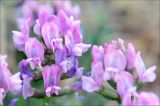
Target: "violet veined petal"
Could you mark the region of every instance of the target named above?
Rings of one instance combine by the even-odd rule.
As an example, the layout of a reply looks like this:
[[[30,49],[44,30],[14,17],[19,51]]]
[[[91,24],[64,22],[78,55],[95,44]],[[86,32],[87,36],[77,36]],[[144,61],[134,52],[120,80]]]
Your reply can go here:
[[[57,24],[51,21],[52,22],[46,22],[43,26],[41,30],[42,32],[42,36],[44,40],[45,44],[47,47],[47,48],[52,49],[52,44],[51,40],[56,38],[59,37],[59,28]]]
[[[37,39],[33,38],[29,38],[25,45],[25,52],[29,60],[31,58],[32,59],[33,57],[33,61],[31,62],[33,62],[37,65],[40,65],[44,58],[44,54],[45,48],[44,47]]]
[[[60,64],[61,62],[67,58],[67,54],[66,49],[61,50],[59,49],[60,50],[55,50],[55,62],[56,64]]]
[[[25,74],[30,77],[34,77],[34,75],[29,69],[29,63],[25,60],[23,58],[23,60],[19,62],[18,67],[21,74],[22,75],[23,74]],[[23,76],[21,76],[21,77],[22,77]]]

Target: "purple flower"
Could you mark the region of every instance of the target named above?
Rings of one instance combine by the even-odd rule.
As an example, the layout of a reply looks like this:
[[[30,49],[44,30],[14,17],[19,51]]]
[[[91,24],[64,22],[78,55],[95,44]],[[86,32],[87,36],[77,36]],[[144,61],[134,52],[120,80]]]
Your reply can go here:
[[[22,88],[21,92],[24,99],[28,99],[26,98],[33,96],[34,92],[34,88],[31,87],[30,82],[32,79],[32,77],[27,76],[29,75],[23,74],[22,73],[23,85],[22,83]]]
[[[104,63],[106,72],[107,71],[111,71],[115,72],[124,71],[126,66],[126,58],[122,51],[120,49],[116,49],[112,47],[114,46],[110,44],[106,44],[104,50],[105,48]]]
[[[11,73],[8,68],[8,63],[6,61],[6,57],[8,56],[0,54],[0,104],[2,104],[2,102],[7,92],[10,91],[15,94],[20,92],[21,88],[21,85],[22,81],[20,79],[20,75],[21,74],[17,73],[13,75]]]
[[[52,41],[51,43],[52,39],[55,39],[59,37],[60,36],[59,33],[59,28],[57,24],[53,21],[49,22],[45,22],[44,25],[43,25],[41,30],[43,39],[44,39],[45,45],[48,47],[46,48],[52,49]]]
[[[64,49],[60,50],[57,49],[55,52],[55,63],[61,65],[60,63],[66,59],[67,57],[67,51],[64,47]],[[61,64],[63,65],[61,66],[64,66],[66,62],[65,62]],[[65,73],[65,70],[64,71]]]
[[[117,74],[115,73],[118,73],[125,70],[126,66],[126,57],[123,52],[119,49],[115,48],[115,45],[111,44],[105,44],[104,49],[105,53],[104,51],[104,68],[105,66],[104,78],[105,80],[109,80],[113,78],[115,78],[113,77]]]
[[[132,75],[128,72],[123,71],[118,73],[117,73],[114,78],[115,81],[117,85],[117,90],[120,96],[123,97],[129,89],[133,87],[134,80],[133,79]]]
[[[25,60],[24,59],[19,63],[18,68],[19,66],[19,70],[22,76],[22,74],[25,74],[31,77],[34,77],[34,75],[29,69],[29,63]]]
[[[61,88],[58,86],[60,79],[62,71],[61,67],[57,65],[54,64],[50,66],[45,66],[42,72],[43,80],[44,78],[44,85],[45,91],[47,96],[49,96],[54,93],[54,94],[58,95],[58,92]]]
[[[97,84],[96,81],[90,77],[82,76],[82,88],[88,92],[94,92],[99,90],[101,88],[98,86],[98,82]]]
[[[34,76],[34,75],[29,69],[29,64],[26,60],[22,60],[19,64],[18,66],[20,71],[20,77],[22,81],[22,87],[21,92],[23,96],[24,99],[26,99],[34,94],[34,88],[31,87],[30,82],[33,78]]]
[[[104,54],[104,50],[102,46],[100,46],[94,45],[92,48],[92,56],[93,62],[96,61],[103,61]]]
[[[101,62],[99,62],[95,63],[92,67],[92,72],[90,77],[84,76],[82,76],[82,88],[88,92],[92,92],[100,90],[101,87],[103,82],[103,76],[104,70]]]
[[[75,42],[76,37],[75,39],[72,34],[69,34],[65,36],[65,44],[69,53],[70,54],[74,56],[82,56],[83,53],[87,51],[88,51],[88,49],[92,46],[90,44],[78,43]]]
[[[25,52],[28,58],[27,60],[30,64],[31,68],[34,69],[37,65],[41,65],[42,62],[44,58],[44,51],[45,49],[43,45],[35,38],[29,38],[26,43],[25,46]]]
[[[159,106],[160,105],[159,100],[159,99],[154,93],[150,92],[140,92],[139,94],[135,92],[136,93],[127,92],[123,99],[122,100],[122,105],[125,106],[138,106],[136,105],[141,106]]]
[[[14,76],[10,77],[10,91],[15,94],[19,94],[21,92],[22,86],[22,81],[20,77],[20,72],[17,73],[12,75]]]
[[[27,19],[25,24],[24,27],[23,27],[21,32],[17,31],[12,31],[13,35],[13,40],[14,44],[19,51],[24,51],[26,41],[29,39],[29,33],[30,23],[30,19],[31,18]]]
[[[8,63],[7,65],[6,58],[8,56],[0,54],[0,88],[4,90],[6,92],[9,90],[10,86],[10,80],[8,80],[11,76],[12,75],[8,68]]]
[[[140,52],[138,52],[136,56],[135,63],[135,67],[138,75],[139,81],[140,82],[153,82],[156,78],[155,72],[156,68],[156,66],[153,66],[147,69],[146,69],[143,61],[140,55]]]

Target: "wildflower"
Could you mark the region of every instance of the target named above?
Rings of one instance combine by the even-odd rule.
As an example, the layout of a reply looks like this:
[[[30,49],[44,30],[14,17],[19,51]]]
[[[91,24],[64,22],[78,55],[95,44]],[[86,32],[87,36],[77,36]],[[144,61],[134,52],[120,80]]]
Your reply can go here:
[[[136,92],[134,93],[133,94],[129,92],[125,94],[124,98],[122,98],[122,105],[125,106],[137,106],[135,105],[142,106],[149,106],[153,105],[157,106],[160,105],[159,100],[159,98],[154,93],[150,92],[145,92],[143,91],[139,93]],[[131,96],[134,96],[134,99],[132,100],[131,101]]]
[[[91,76],[87,77],[88,76],[82,76],[82,88],[88,92],[94,92],[100,90],[103,82],[104,80],[103,81],[103,76],[104,70],[101,62],[99,62],[95,63],[92,67],[92,69]]]
[[[19,51],[24,51],[25,45],[25,44],[29,38],[29,34],[30,24],[30,18],[28,18],[25,23],[24,27],[22,28],[21,32],[17,31],[12,31],[13,35],[13,40],[14,44]]]
[[[26,43],[25,46],[25,54],[27,55],[28,59],[27,60],[30,64],[31,68],[34,69],[38,64],[40,66],[42,62],[44,59],[44,53],[45,49],[43,45],[35,38],[29,38]]]
[[[61,88],[57,85],[59,84],[62,71],[61,67],[60,67],[57,65],[54,64],[50,66],[45,66],[42,72],[43,79],[44,81],[44,85],[45,91],[47,96],[51,96],[51,94],[55,94],[58,95],[59,93],[58,92]]]
[[[140,82],[153,82],[156,78],[155,69],[156,71],[156,66],[153,66],[147,69],[146,69],[143,61],[140,55],[140,52],[138,52],[136,56],[135,63],[135,67],[138,75],[139,81]]]

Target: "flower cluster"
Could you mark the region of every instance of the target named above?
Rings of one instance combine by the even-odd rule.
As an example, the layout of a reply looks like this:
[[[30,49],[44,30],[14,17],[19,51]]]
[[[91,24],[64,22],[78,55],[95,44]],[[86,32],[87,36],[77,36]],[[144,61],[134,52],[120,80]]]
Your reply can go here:
[[[124,44],[124,40],[118,39],[118,41],[112,41],[112,43],[111,44],[105,43],[103,47],[101,46],[94,45],[92,49],[92,55],[93,61],[91,65],[92,70],[91,75],[92,76],[82,76],[82,88],[88,92],[93,92],[98,91],[103,88],[103,83],[106,81],[112,80],[116,83],[116,87],[117,91],[121,98],[124,106],[139,104],[148,105],[153,104],[157,105],[159,104],[158,97],[156,97],[156,95],[152,93],[142,92],[139,95],[136,90],[137,89],[136,85],[140,84],[138,83],[153,82],[156,78],[155,71],[157,66],[153,66],[147,69],[146,69],[143,61],[140,55],[140,52],[136,52],[136,51],[132,43],[128,43],[128,47],[126,48]],[[149,94],[153,96],[152,100],[148,98]],[[131,96],[135,97],[134,98],[133,101],[131,101]],[[134,75],[131,73],[135,73]]]
[[[65,13],[64,11],[60,10],[57,15],[48,14],[44,11],[40,14],[38,19],[35,21],[37,22],[34,26],[34,30],[35,36],[39,36],[40,41],[35,37],[30,37],[29,33],[30,27],[30,19],[31,18],[27,19],[25,26],[21,32],[15,31],[13,31],[13,37],[14,43],[17,48],[25,53],[27,57],[27,59],[23,60],[19,63],[19,69],[21,72],[21,78],[23,82],[23,88],[24,88],[22,93],[24,98],[26,98],[33,95],[34,91],[30,86],[29,82],[33,79],[34,75],[33,74],[29,69],[29,65],[33,70],[37,67],[41,68],[42,74],[44,81],[44,83],[45,91],[48,96],[54,93],[58,96],[58,90],[60,90],[60,87],[58,85],[62,73],[63,73],[67,76],[71,77],[75,75],[78,77],[81,76],[82,72],[83,72],[82,68],[78,68],[78,58],[80,55],[81,57],[84,52],[86,52],[91,45],[89,44],[84,44],[82,41],[82,37],[83,37],[80,32],[80,21],[78,20],[74,20],[73,17],[68,17]],[[49,61],[47,57],[51,58],[49,59]]]
[[[92,45],[83,43],[83,37],[81,33],[80,24],[80,20],[77,20],[79,16],[79,6],[72,6],[69,1],[54,1],[54,7],[48,4],[39,4],[34,1],[25,1],[22,7],[23,13],[23,17],[17,20],[20,31],[13,31],[13,42],[15,46],[18,50],[23,52],[27,57],[18,63],[19,72],[13,75],[11,73],[5,60],[7,56],[3,55],[0,55],[0,104],[1,104],[7,92],[11,91],[13,93],[22,95],[24,99],[34,96],[38,93],[36,88],[31,86],[31,82],[37,78],[37,73],[39,73],[39,80],[44,80],[44,89],[45,95],[49,97],[53,95],[57,96],[63,88],[60,83],[63,77],[68,78],[76,77],[80,82],[73,83],[72,87],[73,91],[78,90],[84,90],[90,93],[93,92],[100,92],[105,88],[104,83],[112,81],[116,84],[115,88],[123,105],[159,105],[158,97],[154,94],[150,92],[138,92],[137,89],[138,89],[137,85],[141,83],[152,82],[156,79],[155,70],[156,70],[156,66],[146,69],[143,61],[141,57],[140,52],[136,52],[136,51],[132,43],[129,43],[127,49],[122,39],[118,39],[118,41],[112,41],[112,43],[105,43],[104,46],[100,46],[94,45],[92,48],[92,56],[93,60],[91,64],[91,75],[86,75],[83,71],[84,67],[79,67],[79,63],[78,58],[84,54]]]

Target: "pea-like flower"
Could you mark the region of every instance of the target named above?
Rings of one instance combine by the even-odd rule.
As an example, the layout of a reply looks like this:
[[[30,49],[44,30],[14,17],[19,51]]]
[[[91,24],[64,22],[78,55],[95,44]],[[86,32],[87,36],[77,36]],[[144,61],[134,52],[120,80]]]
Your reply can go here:
[[[21,89],[22,86],[21,85],[22,82],[20,78],[20,74],[18,73],[17,73],[13,75],[11,73],[9,69],[8,68],[8,63],[6,61],[6,57],[8,56],[0,54],[0,104],[2,104],[2,102],[7,92],[10,91],[15,94],[19,93]]]
[[[147,69],[146,70],[145,65],[140,55],[140,52],[138,52],[136,56],[135,62],[135,66],[138,76],[139,83],[140,82],[153,82],[156,78],[156,73],[155,75],[156,67],[157,66],[153,66]]]
[[[122,105],[125,106],[138,106],[136,105],[141,106],[159,106],[160,105],[159,100],[159,98],[154,93],[150,92],[145,92],[143,91],[139,93],[135,92],[128,92],[130,91],[126,92],[125,96],[122,98]]]
[[[44,85],[45,91],[47,96],[51,96],[53,94],[57,95],[60,93],[58,93],[61,88],[62,87],[58,87],[60,86],[58,85],[60,81],[62,70],[60,66],[54,64],[50,66],[45,66],[42,72],[43,79],[44,81]]]
[[[101,62],[96,62],[92,67],[92,69],[91,76],[82,76],[82,88],[88,92],[94,92],[100,90],[102,86],[102,84],[104,80],[103,81],[103,76],[104,70]]]
[[[44,45],[43,45],[35,38],[29,38],[26,43],[25,46],[25,54],[27,55],[28,59],[27,60],[30,64],[31,68],[34,69],[38,64],[40,66],[42,62],[44,59],[44,52],[45,50]]]
[[[29,38],[29,34],[30,26],[31,22],[30,24],[30,18],[29,18],[25,21],[25,25],[22,27],[21,32],[17,31],[12,31],[13,35],[13,41],[16,48],[20,51],[24,51],[25,47],[25,44]]]

